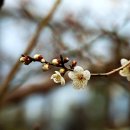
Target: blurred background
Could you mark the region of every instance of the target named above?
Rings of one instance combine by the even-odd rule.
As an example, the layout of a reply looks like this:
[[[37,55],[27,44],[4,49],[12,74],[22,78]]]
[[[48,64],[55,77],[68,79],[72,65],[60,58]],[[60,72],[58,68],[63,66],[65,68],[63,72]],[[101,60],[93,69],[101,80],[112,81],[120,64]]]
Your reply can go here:
[[[0,109],[0,130],[130,130],[130,83],[124,78],[118,75],[118,73],[107,77],[96,76],[91,78],[86,89],[78,90],[73,88],[71,81],[67,80],[66,85],[62,86],[55,84],[50,80],[50,76],[53,74],[54,70],[43,72],[39,63],[33,63],[27,66],[18,63],[20,67],[16,71],[8,82],[7,86],[8,90],[4,100],[4,104]],[[120,66],[120,59],[123,58],[130,59],[130,0],[61,0],[52,17],[41,31],[34,47],[29,50],[31,56],[37,53],[41,54],[48,60],[57,57],[61,54],[77,61],[79,65],[89,70],[94,73],[103,72],[107,72]],[[29,45],[30,41],[35,34],[39,22],[47,16],[54,5],[56,0],[5,0],[2,8],[0,11],[0,88],[3,82],[7,82],[6,80],[13,67]]]

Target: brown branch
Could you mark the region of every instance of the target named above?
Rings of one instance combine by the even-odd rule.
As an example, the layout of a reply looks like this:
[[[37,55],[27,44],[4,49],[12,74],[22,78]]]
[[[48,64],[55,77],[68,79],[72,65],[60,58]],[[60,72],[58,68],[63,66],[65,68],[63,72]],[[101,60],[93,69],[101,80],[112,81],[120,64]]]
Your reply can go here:
[[[1,103],[1,108],[3,105],[3,107],[10,104],[10,103],[14,103],[19,102],[28,96],[35,93],[35,94],[37,93],[46,94],[54,90],[59,87],[59,88],[61,87],[65,87],[60,85],[61,84],[56,84],[52,81],[49,79],[47,80],[43,83],[36,84],[24,86],[22,87],[18,87],[18,89],[16,89],[16,90],[5,95],[5,96]],[[70,80],[67,76],[66,78],[66,83]]]
[[[130,65],[130,61],[125,65],[120,67],[106,73],[91,73],[92,76],[108,76],[117,72]]]
[[[24,52],[24,54],[29,54],[33,49],[36,45],[41,32],[44,27],[46,27],[46,26],[52,17],[58,6],[60,2],[60,0],[56,0],[55,4],[54,5],[47,16],[41,20],[41,21],[38,25],[36,31],[34,35],[30,41],[28,46]],[[21,65],[22,64],[18,61],[20,60],[18,59],[14,66],[12,68],[5,80],[0,88],[1,88],[0,91],[0,99],[5,95],[8,89],[8,87],[11,81],[15,76]]]

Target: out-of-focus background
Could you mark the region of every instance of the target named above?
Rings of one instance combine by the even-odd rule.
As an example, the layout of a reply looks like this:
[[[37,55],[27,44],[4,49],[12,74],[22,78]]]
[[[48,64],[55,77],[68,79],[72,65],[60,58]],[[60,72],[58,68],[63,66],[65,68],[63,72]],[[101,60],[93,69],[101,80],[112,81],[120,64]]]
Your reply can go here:
[[[55,4],[55,0],[5,0],[2,8],[0,11],[0,86],[1,88],[3,83],[8,82],[7,86],[8,90],[5,97],[4,102],[0,109],[0,130],[130,130],[130,83],[124,78],[118,75],[118,73],[107,77],[96,76],[91,78],[86,89],[77,90],[73,88],[71,81],[67,80],[66,86],[61,86],[53,83],[50,78],[54,70],[46,72],[43,72],[39,63],[33,63],[28,66],[23,65],[18,63],[20,67],[10,79],[10,81],[6,81],[12,68],[29,45],[30,41],[35,34],[38,23],[48,15]],[[130,0],[61,0],[60,4],[57,7],[51,18],[41,32],[35,46],[29,51],[31,51],[30,55],[32,56],[37,53],[42,54],[48,61],[62,54],[78,61],[78,65],[82,66],[94,73],[103,72],[107,72],[120,66],[120,59],[125,58],[130,59]]]

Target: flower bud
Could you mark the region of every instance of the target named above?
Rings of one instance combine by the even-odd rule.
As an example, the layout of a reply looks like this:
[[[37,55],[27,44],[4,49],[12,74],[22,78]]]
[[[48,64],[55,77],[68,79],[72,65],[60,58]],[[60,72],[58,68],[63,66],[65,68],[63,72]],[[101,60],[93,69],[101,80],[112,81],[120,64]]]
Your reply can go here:
[[[20,59],[20,61],[26,65],[30,64],[32,61],[29,56],[22,56]]]
[[[58,71],[62,74],[66,73],[65,72],[65,69],[63,68],[62,68]]]
[[[58,65],[59,63],[58,59],[53,59],[52,62],[53,65]]]
[[[21,57],[20,59],[21,60],[19,61],[24,63],[26,58],[25,57]]]
[[[42,69],[46,71],[49,70],[49,64],[44,64],[42,67]]]
[[[41,60],[41,63],[44,63],[46,61],[43,57]]]
[[[43,58],[42,55],[38,54],[35,54],[34,57],[34,59],[39,61]]]
[[[77,65],[77,61],[73,60],[72,63],[72,67],[75,67]]]
[[[64,58],[64,63],[67,63],[69,60],[69,58],[67,57]]]

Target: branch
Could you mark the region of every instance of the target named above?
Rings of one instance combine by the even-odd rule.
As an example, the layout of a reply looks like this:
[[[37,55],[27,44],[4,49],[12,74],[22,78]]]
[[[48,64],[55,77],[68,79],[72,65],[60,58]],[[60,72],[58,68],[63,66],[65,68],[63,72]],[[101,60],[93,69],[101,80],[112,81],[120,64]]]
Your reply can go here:
[[[24,52],[24,54],[28,54],[31,53],[31,52],[36,45],[41,32],[44,27],[46,27],[46,26],[52,17],[58,6],[60,2],[60,0],[56,0],[55,4],[54,5],[47,16],[41,20],[41,21],[38,25],[36,31],[34,35],[30,41],[28,46]],[[0,91],[0,99],[5,95],[8,89],[9,85],[11,81],[15,76],[21,65],[22,64],[18,61],[20,60],[18,59],[14,66],[12,68],[5,80],[0,88],[1,88]]]
[[[61,84],[56,84],[49,79],[47,80],[43,83],[36,84],[24,86],[22,87],[18,87],[18,89],[16,89],[16,90],[5,95],[5,96],[1,103],[1,107],[2,105],[3,107],[10,104],[11,103],[15,103],[19,102],[28,96],[35,93],[35,94],[37,93],[46,94],[56,89],[57,88],[61,88],[59,87],[60,85]],[[70,79],[66,77],[67,80],[65,81],[68,82],[69,80]]]
[[[55,82],[50,82],[50,79],[47,79],[49,80],[45,80],[47,81],[41,84],[35,84],[22,87],[19,88],[12,92],[7,94],[4,99],[2,103],[3,106],[8,105],[8,103],[13,103],[21,101],[22,99],[31,94],[36,93],[47,94],[49,92],[54,90],[54,89],[59,87],[59,85],[54,83]],[[130,60],[127,64],[118,68],[106,73],[99,73],[95,74],[97,73],[93,74],[91,73],[92,76],[108,76],[117,72],[120,70],[121,70],[129,65],[130,65]],[[66,78],[66,83],[70,80],[67,76]]]
[[[108,76],[117,72],[130,65],[130,61],[125,65],[120,67],[106,73],[91,73],[92,76]]]

